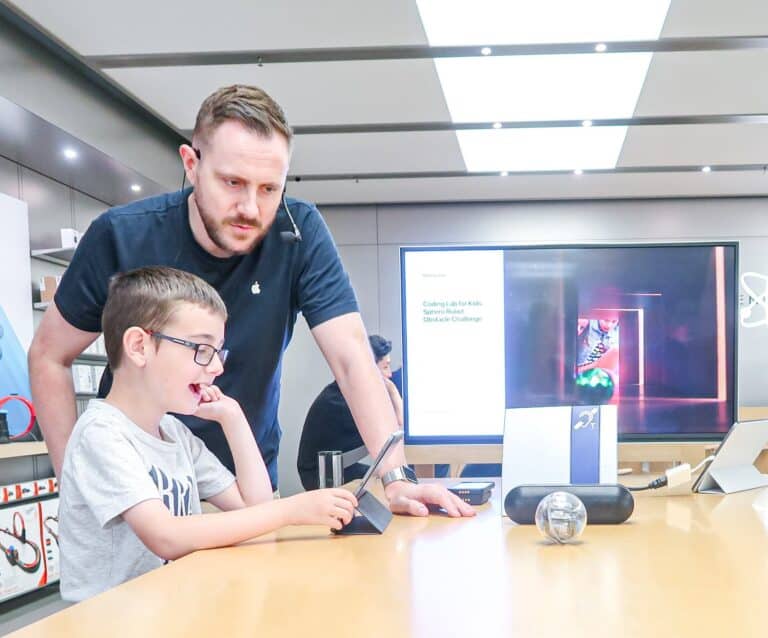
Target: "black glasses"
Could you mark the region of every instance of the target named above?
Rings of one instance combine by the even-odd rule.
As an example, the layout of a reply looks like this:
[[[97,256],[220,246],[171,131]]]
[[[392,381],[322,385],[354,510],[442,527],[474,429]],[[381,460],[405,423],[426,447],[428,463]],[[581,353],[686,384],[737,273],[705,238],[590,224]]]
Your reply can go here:
[[[196,364],[204,367],[209,365],[217,353],[223,366],[229,354],[229,349],[216,349],[213,345],[194,342],[170,336],[151,330],[146,330],[147,333],[154,337],[172,342],[195,350],[194,360]]]

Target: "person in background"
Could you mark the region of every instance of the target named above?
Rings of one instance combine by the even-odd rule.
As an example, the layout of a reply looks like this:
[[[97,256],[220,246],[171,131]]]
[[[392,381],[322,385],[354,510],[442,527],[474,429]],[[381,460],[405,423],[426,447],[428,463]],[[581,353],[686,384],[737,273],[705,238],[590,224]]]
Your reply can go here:
[[[300,441],[297,460],[297,467],[302,484],[306,490],[317,489],[319,484],[318,467],[318,451],[335,450],[347,452],[364,445],[350,410],[336,380],[325,387],[312,403],[305,420]],[[370,335],[369,342],[376,364],[380,372],[399,424],[402,429],[403,421],[403,402],[397,388],[392,381],[391,358],[391,342],[378,335]],[[344,483],[363,476],[367,468],[365,464],[355,463],[344,469]]]

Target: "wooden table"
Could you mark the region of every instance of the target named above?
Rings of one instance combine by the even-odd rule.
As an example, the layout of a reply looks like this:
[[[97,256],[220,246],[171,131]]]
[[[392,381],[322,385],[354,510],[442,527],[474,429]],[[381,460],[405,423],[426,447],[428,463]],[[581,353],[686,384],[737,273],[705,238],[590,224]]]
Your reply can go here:
[[[517,526],[501,516],[499,488],[490,504],[480,507],[476,519],[396,517],[383,536],[331,537],[322,528],[291,528],[235,548],[198,552],[19,631],[14,637],[51,636],[106,637],[173,636],[329,636],[338,637],[467,636],[739,636],[765,636],[764,594],[768,591],[768,488],[724,497],[709,495],[659,496],[652,493],[639,494],[631,521],[619,526],[587,526],[580,543],[562,547],[547,543],[533,526]]]

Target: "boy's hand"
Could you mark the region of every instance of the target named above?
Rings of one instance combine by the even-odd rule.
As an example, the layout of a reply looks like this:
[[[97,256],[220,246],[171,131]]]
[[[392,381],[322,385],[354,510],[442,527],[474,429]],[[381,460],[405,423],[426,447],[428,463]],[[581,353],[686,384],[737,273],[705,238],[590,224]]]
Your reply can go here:
[[[223,427],[238,419],[245,419],[241,408],[237,401],[223,393],[218,386],[212,385],[205,386],[200,384],[199,388],[201,396],[200,404],[193,415],[200,418],[219,422]]]
[[[287,523],[297,525],[324,525],[336,530],[349,523],[353,516],[357,501],[353,494],[345,489],[337,488],[314,490],[281,499],[289,508],[287,515]]]

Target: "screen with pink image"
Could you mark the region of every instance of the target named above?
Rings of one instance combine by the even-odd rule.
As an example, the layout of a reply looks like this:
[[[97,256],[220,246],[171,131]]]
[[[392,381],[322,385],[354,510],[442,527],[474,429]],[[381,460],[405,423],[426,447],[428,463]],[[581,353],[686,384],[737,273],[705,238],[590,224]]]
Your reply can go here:
[[[735,405],[735,352],[736,342],[735,299],[736,249],[735,245],[677,245],[538,248],[505,251],[507,407],[528,407],[577,404],[617,404],[620,436],[625,440],[656,438],[718,438],[733,424]],[[526,358],[528,365],[515,365]]]
[[[619,364],[620,356],[620,330],[619,319],[614,317],[594,318],[585,318],[579,317],[577,324],[577,348],[575,372],[576,383],[588,387],[605,387],[606,397],[598,403],[617,403],[621,386],[619,380],[620,368]]]
[[[506,410],[516,408],[616,404],[620,440],[704,440],[721,438],[734,422],[736,407],[736,372],[738,243],[725,243],[526,246],[407,247],[401,249],[404,384],[406,415],[406,439],[410,442],[500,442]]]

